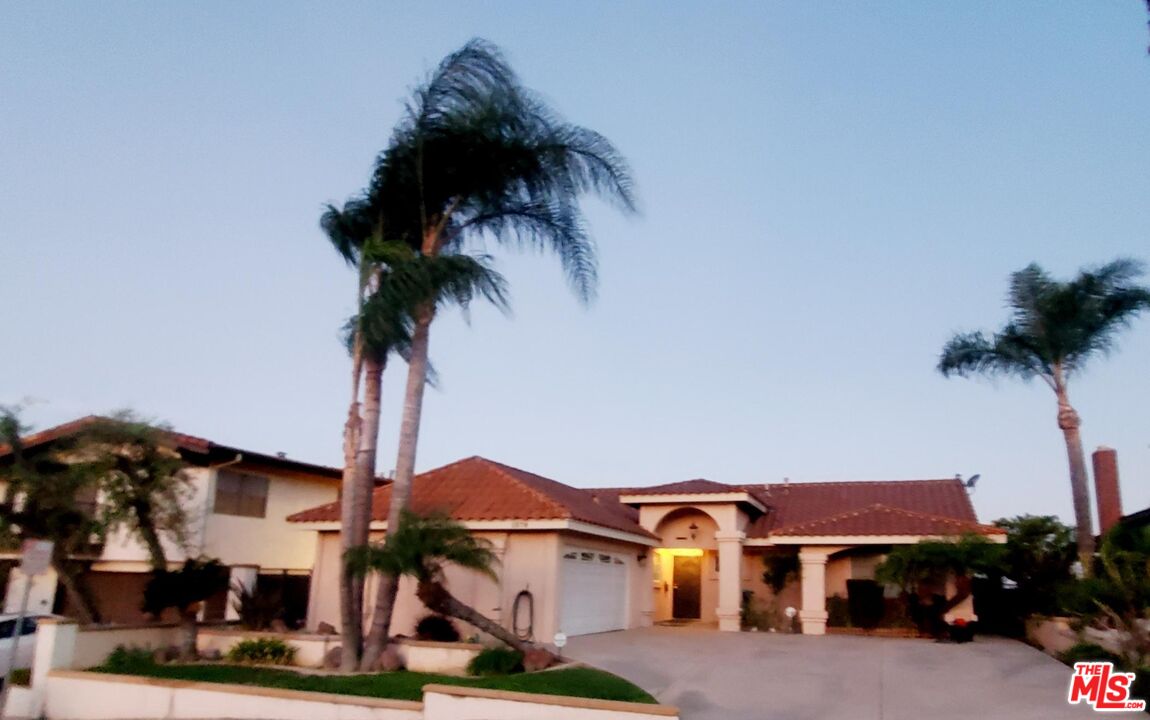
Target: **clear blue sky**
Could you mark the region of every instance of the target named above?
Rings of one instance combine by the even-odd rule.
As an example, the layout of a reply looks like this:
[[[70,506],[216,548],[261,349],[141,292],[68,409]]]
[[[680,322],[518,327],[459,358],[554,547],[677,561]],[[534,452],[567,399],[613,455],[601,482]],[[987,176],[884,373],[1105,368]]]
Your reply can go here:
[[[32,398],[26,417],[41,427],[126,405],[213,440],[323,463],[338,464],[349,371],[336,331],[352,307],[354,281],[316,228],[322,202],[340,201],[362,186],[411,86],[446,53],[476,35],[498,42],[521,75],[568,116],[609,136],[634,164],[644,213],[628,220],[595,203],[587,206],[601,251],[601,297],[586,309],[570,295],[554,258],[496,253],[513,286],[514,318],[478,308],[469,326],[454,312],[435,324],[431,348],[443,385],[427,397],[418,466],[424,469],[477,453],[580,486],[659,483],[700,476],[727,482],[918,478],[983,473],[974,501],[983,519],[1026,512],[1071,515],[1065,451],[1045,385],[942,379],[932,366],[950,332],[1001,324],[1006,277],[1033,260],[1061,275],[1123,254],[1150,260],[1150,64],[1145,5],[1139,0],[947,3],[912,1],[896,3],[230,3],[5,2],[0,7],[0,403]],[[1127,512],[1150,505],[1150,317],[1073,386],[1088,450],[1103,443],[1118,448]],[[392,467],[404,367],[387,373],[381,471]]]

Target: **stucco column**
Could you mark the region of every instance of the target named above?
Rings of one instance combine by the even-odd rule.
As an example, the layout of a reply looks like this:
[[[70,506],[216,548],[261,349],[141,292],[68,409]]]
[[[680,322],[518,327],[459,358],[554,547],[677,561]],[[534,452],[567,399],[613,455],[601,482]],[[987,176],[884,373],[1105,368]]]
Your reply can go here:
[[[235,621],[240,619],[240,614],[235,606],[241,602],[239,592],[241,588],[246,592],[255,593],[258,580],[259,567],[251,565],[236,565],[229,568],[229,580],[224,620]],[[201,619],[203,619],[203,610],[201,610]]]
[[[829,553],[822,549],[803,548],[800,552],[802,608],[799,615],[803,634],[816,635],[825,635],[828,616],[826,609],[826,566]]]
[[[738,632],[741,628],[740,616],[741,598],[741,577],[743,544],[746,536],[744,532],[718,532],[714,535],[718,546],[719,572],[718,603],[717,614],[720,631]]]

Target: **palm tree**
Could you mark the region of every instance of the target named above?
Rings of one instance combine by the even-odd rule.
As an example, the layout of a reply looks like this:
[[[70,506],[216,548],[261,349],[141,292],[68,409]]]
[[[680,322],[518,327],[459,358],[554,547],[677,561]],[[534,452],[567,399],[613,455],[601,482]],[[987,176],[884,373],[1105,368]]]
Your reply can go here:
[[[373,570],[392,577],[409,576],[417,581],[417,596],[430,611],[461,620],[523,652],[539,649],[535,645],[522,639],[456,598],[446,587],[444,569],[446,564],[477,571],[497,582],[498,578],[493,567],[499,562],[488,541],[476,537],[464,526],[444,515],[420,516],[404,509],[395,530],[389,532],[384,544],[364,547],[350,557],[349,566],[361,574]]]
[[[343,552],[367,543],[369,535],[369,524],[365,517],[370,515],[369,504],[370,486],[366,489],[358,476],[361,466],[357,461],[363,439],[360,397],[365,369],[363,338],[358,326],[372,276],[372,269],[363,251],[377,227],[369,205],[364,199],[354,199],[345,203],[342,209],[329,204],[320,219],[320,225],[334,248],[347,264],[357,270],[356,309],[349,334],[352,359],[351,397],[343,434],[344,465],[341,481],[341,543]],[[340,581],[340,610],[342,645],[341,668],[347,672],[357,668],[363,639],[363,580],[341,570]],[[381,384],[383,367],[378,353],[373,353],[367,381],[369,393]],[[374,479],[374,466],[369,477]]]
[[[1150,289],[1134,282],[1144,274],[1142,264],[1128,259],[1119,259],[1094,269],[1082,270],[1072,281],[1056,281],[1036,263],[1012,274],[1008,299],[1012,314],[1006,325],[992,336],[979,331],[955,335],[943,349],[936,368],[944,375],[1013,375],[1026,380],[1039,377],[1055,392],[1058,407],[1057,422],[1063,433],[1068,455],[1076,524],[1076,540],[1079,559],[1085,573],[1091,573],[1094,550],[1090,497],[1086,465],[1079,429],[1080,420],[1068,397],[1068,380],[1083,370],[1088,359],[1113,350],[1119,330],[1126,328],[1139,313],[1150,308]]]
[[[383,219],[374,217],[362,201],[352,200],[340,212],[329,206],[322,223],[337,250],[359,269],[359,312],[345,325],[346,339],[353,361],[353,395],[345,430],[345,456],[342,541],[344,554],[368,543],[381,411],[382,378],[389,356],[394,352],[411,361],[411,317],[414,308],[425,303],[451,303],[466,308],[478,294],[506,312],[506,283],[484,256],[443,255],[430,258],[420,257],[407,245],[385,239]],[[341,574],[341,619],[344,623],[341,665],[346,671],[357,668],[362,645],[363,579],[344,570]],[[425,362],[423,374],[431,372]],[[359,399],[361,383],[363,400]]]
[[[463,252],[468,241],[489,238],[506,245],[550,251],[556,253],[578,298],[588,302],[594,294],[597,280],[595,249],[586,231],[578,197],[590,191],[629,213],[635,211],[632,184],[626,162],[607,139],[594,131],[568,123],[520,82],[494,45],[475,39],[447,57],[413,95],[388,147],[378,156],[368,196],[389,222],[389,236],[408,244],[424,258]],[[414,308],[411,352],[388,525],[394,529],[408,503],[415,466],[431,328],[437,305],[429,301]],[[364,661],[377,657],[387,641],[396,583],[381,581]]]

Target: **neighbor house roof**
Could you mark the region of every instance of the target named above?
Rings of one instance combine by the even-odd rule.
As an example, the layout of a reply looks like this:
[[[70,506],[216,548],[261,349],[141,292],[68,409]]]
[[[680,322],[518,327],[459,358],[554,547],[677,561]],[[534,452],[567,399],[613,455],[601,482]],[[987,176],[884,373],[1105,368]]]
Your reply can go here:
[[[523,470],[475,456],[418,475],[413,479],[410,509],[417,513],[442,512],[459,521],[542,520],[572,520],[645,537],[654,537],[635,522],[627,511],[616,502],[601,502],[587,492]],[[291,515],[288,520],[294,522],[331,522],[340,520],[340,503],[331,503]],[[389,483],[374,490],[372,501],[372,521],[386,522],[394,487]]]
[[[280,470],[335,479],[341,478],[342,470],[326,466],[290,459],[279,454],[267,454],[221,444],[199,437],[166,429],[159,429],[165,439],[189,461],[195,464],[211,464],[219,462],[229,462],[242,455],[245,463],[249,465],[257,465],[272,471]],[[115,418],[93,415],[84,417],[25,436],[21,440],[25,452],[49,447],[53,442],[79,434],[101,423],[116,422]],[[12,448],[6,444],[0,444],[0,463],[11,458]]]

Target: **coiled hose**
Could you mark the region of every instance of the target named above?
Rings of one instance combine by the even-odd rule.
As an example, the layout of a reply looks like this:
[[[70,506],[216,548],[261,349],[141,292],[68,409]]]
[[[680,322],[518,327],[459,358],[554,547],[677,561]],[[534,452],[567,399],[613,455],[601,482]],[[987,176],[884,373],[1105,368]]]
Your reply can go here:
[[[534,641],[534,601],[532,593],[526,590],[519,592],[513,602],[512,611],[513,631],[519,639],[527,641]],[[526,628],[520,628],[520,605],[525,601],[528,605],[527,624]]]

